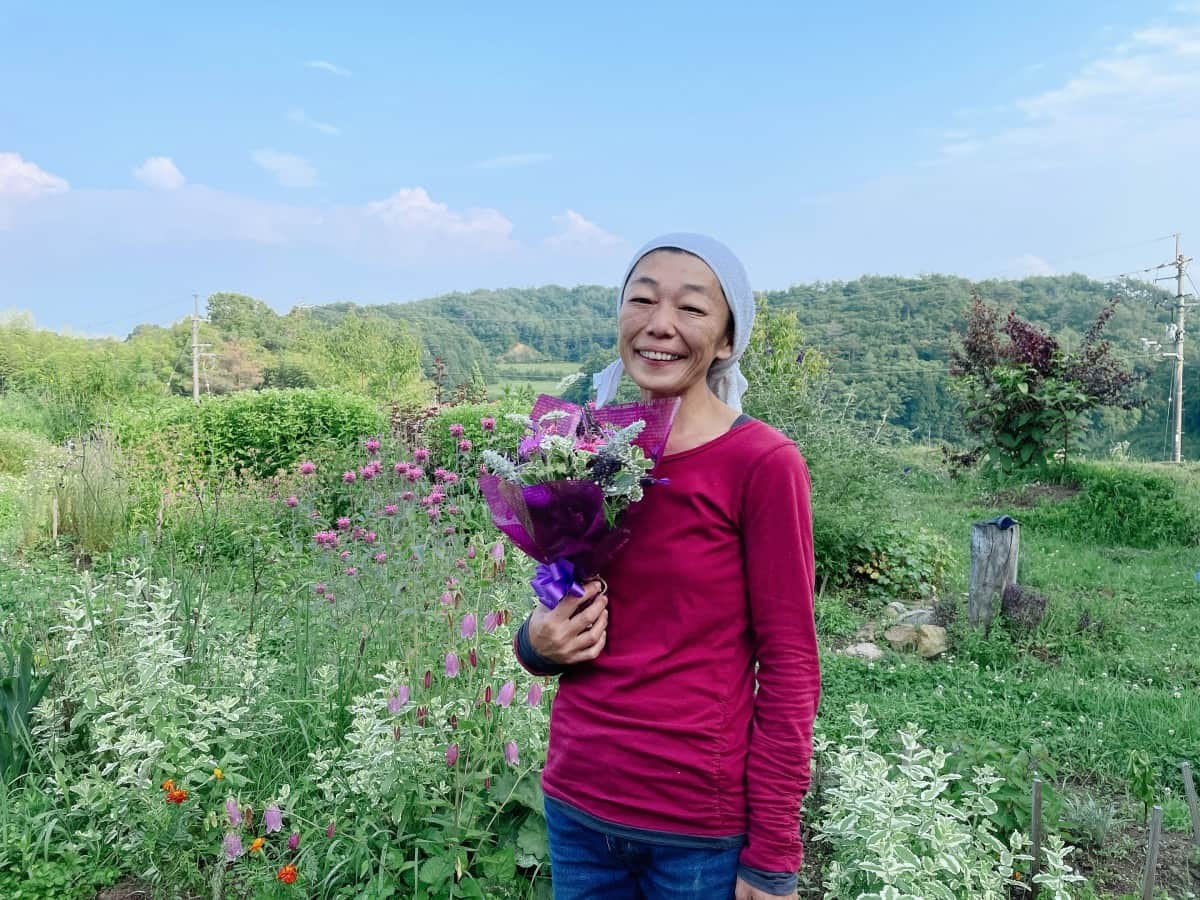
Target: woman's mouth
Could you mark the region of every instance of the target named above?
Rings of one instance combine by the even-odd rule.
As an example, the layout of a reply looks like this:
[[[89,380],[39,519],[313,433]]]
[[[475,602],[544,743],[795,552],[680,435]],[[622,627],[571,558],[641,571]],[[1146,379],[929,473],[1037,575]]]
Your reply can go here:
[[[640,350],[637,354],[647,360],[658,362],[669,362],[682,359],[680,355],[656,351]]]

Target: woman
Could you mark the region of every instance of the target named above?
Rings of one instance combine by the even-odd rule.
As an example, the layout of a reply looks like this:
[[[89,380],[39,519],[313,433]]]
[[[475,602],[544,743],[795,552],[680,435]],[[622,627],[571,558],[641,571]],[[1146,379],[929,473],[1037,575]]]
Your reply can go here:
[[[674,234],[649,242],[634,258],[619,291],[619,360],[595,377],[600,405],[612,398],[623,371],[640,387],[644,398],[680,397],[680,407],[656,476],[668,478],[626,513],[632,539],[605,570],[606,593],[597,580],[553,610],[538,606],[517,634],[516,647],[520,662],[534,674],[560,674],[543,780],[555,898],[669,898],[758,900],[796,896],[796,872],[800,864],[799,805],[808,785],[812,724],[819,696],[818,656],[813,619],[813,565],[808,472],[792,440],[739,411],[746,384],[736,363],[749,341],[755,302],[742,266],[726,246],[701,235]]]

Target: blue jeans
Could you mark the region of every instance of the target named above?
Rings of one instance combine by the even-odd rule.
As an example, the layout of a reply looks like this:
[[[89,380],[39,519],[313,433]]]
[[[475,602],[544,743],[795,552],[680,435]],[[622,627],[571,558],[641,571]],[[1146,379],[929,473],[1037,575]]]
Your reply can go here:
[[[548,830],[554,900],[730,900],[734,893],[740,849],[702,849],[670,846],[606,835],[579,822],[546,804],[545,813]]]

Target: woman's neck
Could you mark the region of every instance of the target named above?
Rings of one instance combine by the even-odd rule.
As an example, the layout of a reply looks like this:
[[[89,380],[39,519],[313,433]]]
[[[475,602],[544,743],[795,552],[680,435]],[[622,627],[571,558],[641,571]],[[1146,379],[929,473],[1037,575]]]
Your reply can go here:
[[[665,451],[668,455],[692,449],[714,439],[729,430],[738,415],[737,411],[723,402],[704,384],[702,393],[697,391],[684,396],[673,423]]]

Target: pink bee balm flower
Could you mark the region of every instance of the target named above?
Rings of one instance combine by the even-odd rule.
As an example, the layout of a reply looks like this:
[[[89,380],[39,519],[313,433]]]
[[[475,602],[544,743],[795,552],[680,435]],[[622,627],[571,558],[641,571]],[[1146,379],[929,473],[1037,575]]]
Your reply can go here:
[[[327,838],[332,838],[335,833],[335,824],[334,820],[331,820],[328,825],[325,833],[326,833]]]
[[[349,550],[344,550],[340,552],[339,557],[343,560],[348,559],[351,555]]]
[[[463,617],[460,628],[460,634],[462,638],[467,639],[473,637],[476,631],[476,616],[472,613],[468,613]]]
[[[285,499],[285,505],[290,508],[296,508],[299,504],[299,500],[295,495],[291,495]]]
[[[434,472],[435,480],[442,481],[449,473],[449,471],[443,467],[437,467]]]
[[[458,442],[458,449],[463,452],[471,451],[472,447],[472,441],[465,439],[463,439]]]
[[[500,622],[500,613],[493,611],[485,615],[483,623],[483,630],[489,634],[494,633]]]
[[[315,520],[320,518],[320,512],[314,509],[310,512],[309,517]]]
[[[457,515],[461,510],[459,506],[455,505],[451,505],[446,507],[447,514],[452,515]]]
[[[506,762],[510,765],[515,766],[519,764],[519,751],[518,744],[514,741],[510,741],[505,744],[504,754]]]
[[[377,533],[373,531],[365,531],[361,538],[367,543],[372,544],[377,541]]]
[[[351,525],[351,521],[349,517],[343,517],[338,518],[336,521],[336,527],[340,530],[345,530],[349,529]]]
[[[342,479],[345,484],[353,483],[358,479],[354,470],[348,470],[342,473]]]
[[[325,596],[326,601],[330,604],[333,604],[335,601],[335,594],[332,592],[327,592]]]
[[[446,761],[449,766],[454,766],[458,761],[460,753],[457,743],[453,743],[448,746],[446,752]]]
[[[380,441],[375,438],[370,438],[365,441],[364,446],[367,452],[373,453],[378,451],[380,448]]]
[[[401,499],[405,501],[410,501],[414,499],[415,495],[413,491],[406,491],[401,494]]]
[[[448,577],[445,581],[446,586],[450,588],[454,588],[458,587],[460,583],[458,579],[454,577]]]
[[[455,561],[456,568],[464,571],[467,567],[467,563],[465,559],[460,558]]]
[[[430,451],[426,448],[416,448],[413,453],[414,460],[418,463],[425,463],[430,457]]]
[[[345,572],[346,575],[352,577],[356,575],[358,571],[356,567],[351,566],[346,569]]]
[[[403,475],[408,471],[409,465],[407,462],[396,462],[393,467],[394,473],[398,475]]]
[[[443,529],[443,533],[446,537],[452,535],[456,533],[456,528],[453,526],[447,526]]]
[[[535,707],[539,706],[542,698],[543,689],[540,683],[535,682],[530,685],[527,695],[526,700],[527,705],[531,707]]]
[[[290,851],[294,851],[298,848],[300,840],[300,835],[298,831],[293,831],[289,837],[287,844],[287,846]]]
[[[242,823],[242,816],[240,808],[235,798],[229,797],[226,801],[225,808],[230,826],[236,827]]]
[[[384,514],[387,516],[395,516],[398,512],[398,504],[388,504],[384,506]]]
[[[454,423],[449,426],[449,432],[452,437],[461,437],[464,433],[465,430],[463,424]]]
[[[451,652],[446,655],[445,660],[445,675],[448,677],[456,677],[459,673],[459,660],[457,654]]]
[[[282,828],[282,815],[280,810],[276,804],[272,803],[265,809],[263,818],[265,831],[268,833],[279,832]]]
[[[440,517],[441,511],[440,507],[432,506],[426,510],[428,517],[432,520],[436,520]]]
[[[319,596],[324,595],[327,591],[327,586],[323,583],[316,583],[313,587],[313,592]]]
[[[417,482],[423,477],[424,473],[423,469],[419,467],[410,467],[407,473],[407,479],[411,482]]]
[[[371,480],[375,474],[375,469],[370,465],[359,468],[358,473],[364,480]]]
[[[228,862],[234,862],[244,854],[244,849],[239,835],[231,832],[226,834],[223,843],[223,849],[225,857]]]
[[[455,473],[451,472],[445,476],[444,481],[445,484],[450,485],[456,484],[459,480],[459,476]]]
[[[480,422],[481,428],[486,432],[494,431],[496,424],[496,420],[492,417],[489,416],[481,418]]]
[[[299,473],[302,475],[313,475],[316,471],[316,464],[310,461],[304,461],[299,464]]]
[[[496,700],[497,705],[506,708],[510,706],[514,698],[516,689],[514,681],[508,680],[503,685],[497,695]]]
[[[386,563],[388,557],[386,552],[381,551],[376,553],[373,557],[374,561],[378,564]]]

